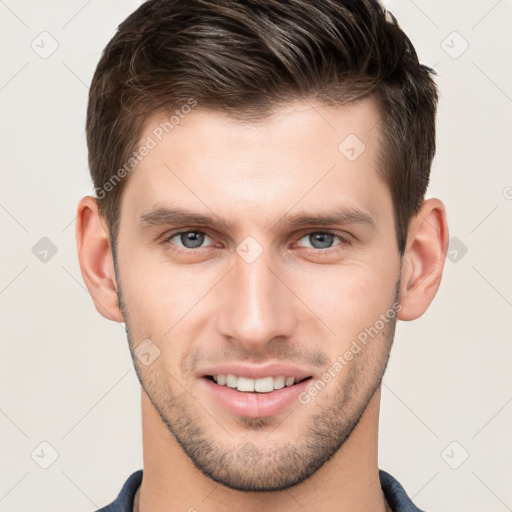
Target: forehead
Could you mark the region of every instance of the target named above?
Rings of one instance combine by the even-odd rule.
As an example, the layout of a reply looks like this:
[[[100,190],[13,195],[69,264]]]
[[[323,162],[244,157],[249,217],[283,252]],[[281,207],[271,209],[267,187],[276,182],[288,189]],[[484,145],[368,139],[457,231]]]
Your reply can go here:
[[[314,209],[346,206],[364,211],[375,217],[391,206],[389,192],[378,175],[380,119],[377,103],[370,97],[355,103],[342,106],[326,106],[319,103],[299,101],[285,105],[269,114],[265,119],[253,122],[239,120],[220,112],[204,110],[198,106],[186,114],[176,115],[160,112],[155,113],[146,120],[140,144],[150,148],[131,174],[122,198],[122,213],[132,222],[154,206],[168,203],[206,213],[215,212],[226,219],[236,213],[241,221],[245,219],[270,223],[292,209],[297,213]]]

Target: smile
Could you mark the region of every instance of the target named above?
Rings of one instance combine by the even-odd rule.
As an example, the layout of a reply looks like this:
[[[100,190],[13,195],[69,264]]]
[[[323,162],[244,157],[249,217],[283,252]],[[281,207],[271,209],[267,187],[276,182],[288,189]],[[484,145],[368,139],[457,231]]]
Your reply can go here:
[[[285,387],[289,387],[311,378],[312,377],[308,377],[301,379],[295,377],[275,376],[277,377],[270,376],[256,379],[228,374],[227,375],[219,374],[220,375],[206,376],[221,386],[226,386],[242,392],[247,392],[268,393]]]

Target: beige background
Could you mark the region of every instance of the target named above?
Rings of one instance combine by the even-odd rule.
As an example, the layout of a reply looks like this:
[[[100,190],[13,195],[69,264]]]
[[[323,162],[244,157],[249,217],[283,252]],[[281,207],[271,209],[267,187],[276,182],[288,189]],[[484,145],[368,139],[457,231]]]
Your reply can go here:
[[[94,308],[79,272],[74,234],[75,207],[81,196],[92,192],[87,166],[84,130],[88,87],[100,53],[120,22],[141,3],[134,0],[58,0],[44,1],[0,0],[1,65],[0,69],[1,155],[0,221],[2,230],[0,292],[2,339],[0,402],[0,511],[29,512],[92,511],[113,501],[127,477],[142,465],[139,389],[122,326],[101,318]],[[380,467],[395,476],[420,508],[433,511],[512,511],[511,467],[512,451],[511,321],[512,317],[512,188],[511,157],[512,69],[512,0],[451,1],[397,0],[386,3],[413,40],[422,61],[438,70],[441,96],[438,124],[438,150],[428,196],[440,197],[447,206],[452,242],[441,289],[429,311],[417,321],[398,324],[396,340],[383,389],[380,444]]]

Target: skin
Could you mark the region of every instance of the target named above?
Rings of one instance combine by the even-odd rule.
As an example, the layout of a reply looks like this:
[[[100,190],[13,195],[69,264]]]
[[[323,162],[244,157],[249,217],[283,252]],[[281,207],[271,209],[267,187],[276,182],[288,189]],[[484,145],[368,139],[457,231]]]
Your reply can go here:
[[[336,107],[298,101],[284,105],[262,122],[242,123],[221,113],[194,109],[139,164],[130,176],[122,197],[120,229],[117,246],[117,269],[114,265],[107,227],[92,196],[83,197],[78,206],[77,241],[82,275],[99,312],[108,319],[126,324],[133,361],[142,386],[144,474],[137,501],[140,511],[197,510],[201,512],[231,511],[326,511],[387,511],[378,476],[378,429],[381,383],[392,344],[396,319],[410,321],[424,314],[439,289],[448,237],[445,207],[439,199],[427,199],[410,225],[406,251],[401,261],[397,246],[390,191],[377,175],[380,115],[374,99],[368,98],[353,104]],[[308,404],[296,403],[271,417],[249,418],[231,414],[205,393],[195,371],[201,366],[226,362],[288,362],[309,370],[314,384],[365,328],[372,325],[399,300],[401,310]],[[154,207],[173,204],[207,215],[218,215],[232,224],[229,228],[192,224],[138,225],[136,221]],[[288,225],[285,216],[300,213],[323,214],[339,207],[358,208],[373,218],[374,226],[362,223]],[[352,162],[337,149],[348,134],[356,134],[367,149]],[[151,364],[145,366],[134,354],[135,347],[148,338],[161,352]],[[263,252],[250,264],[235,251],[249,235],[259,242]],[[207,234],[197,248],[187,248],[177,233],[188,230]],[[148,118],[142,142],[166,116],[156,112]],[[311,234],[327,231],[340,235],[320,242]]]

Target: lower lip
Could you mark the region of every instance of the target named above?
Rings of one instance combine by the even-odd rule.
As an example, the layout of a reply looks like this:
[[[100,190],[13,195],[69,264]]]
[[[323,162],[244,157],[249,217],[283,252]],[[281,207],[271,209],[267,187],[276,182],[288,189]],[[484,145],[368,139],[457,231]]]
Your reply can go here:
[[[236,415],[254,418],[267,417],[275,415],[292,404],[296,400],[298,395],[311,383],[312,379],[308,379],[296,384],[266,393],[241,392],[236,389],[223,385],[219,385],[208,378],[204,377],[202,379],[208,393],[227,410]]]

